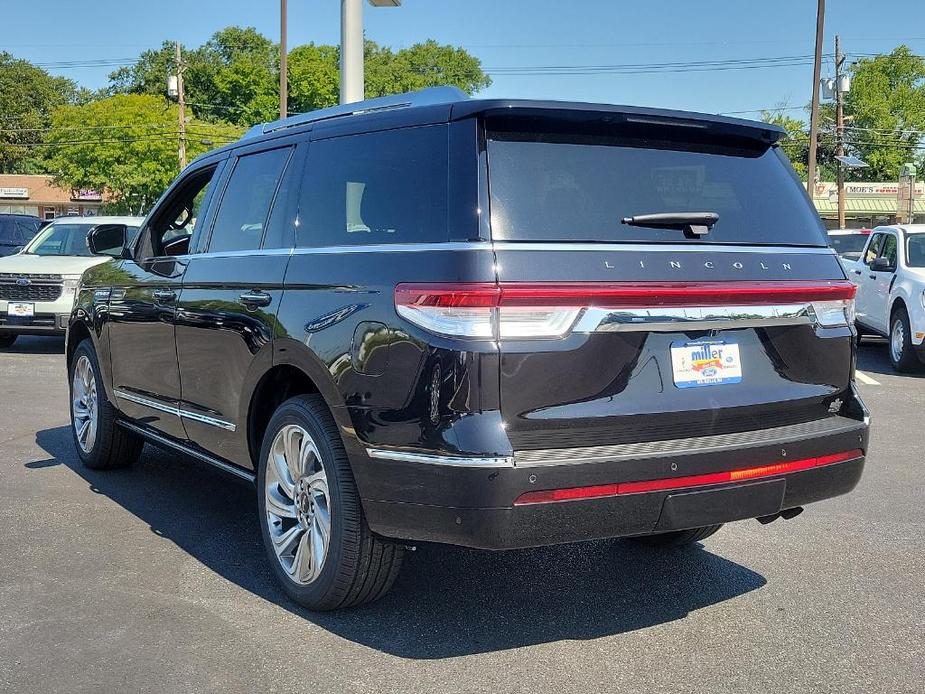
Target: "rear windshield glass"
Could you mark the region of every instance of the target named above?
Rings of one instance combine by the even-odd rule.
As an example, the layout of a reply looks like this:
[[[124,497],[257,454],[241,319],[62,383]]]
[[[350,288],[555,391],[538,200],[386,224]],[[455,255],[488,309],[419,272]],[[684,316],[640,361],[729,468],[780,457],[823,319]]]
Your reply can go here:
[[[829,236],[829,244],[838,254],[855,253],[859,257],[869,237],[869,234],[842,234]]]
[[[516,241],[708,243],[822,246],[827,244],[819,219],[785,161],[773,149],[716,147],[661,143],[653,149],[638,140],[624,142],[596,137],[575,137],[503,131],[489,133],[488,147],[490,176],[492,234],[494,239]],[[720,218],[702,240],[687,241],[682,230],[623,225],[622,218],[657,213],[698,213],[715,212]]]

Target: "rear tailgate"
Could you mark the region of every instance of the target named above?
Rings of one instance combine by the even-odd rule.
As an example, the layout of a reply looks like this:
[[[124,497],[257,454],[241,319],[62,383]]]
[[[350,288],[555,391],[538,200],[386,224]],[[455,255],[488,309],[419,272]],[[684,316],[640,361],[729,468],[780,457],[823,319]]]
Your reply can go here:
[[[764,141],[688,132],[669,123],[622,124],[525,120],[514,117],[487,120],[492,230],[500,286],[501,410],[514,450],[584,447],[732,433],[810,421],[836,415],[850,385],[853,367],[851,319],[853,290],[826,240],[817,216],[779,151]],[[627,216],[663,213],[717,213],[720,221],[702,238],[687,229],[642,227],[621,223]]]

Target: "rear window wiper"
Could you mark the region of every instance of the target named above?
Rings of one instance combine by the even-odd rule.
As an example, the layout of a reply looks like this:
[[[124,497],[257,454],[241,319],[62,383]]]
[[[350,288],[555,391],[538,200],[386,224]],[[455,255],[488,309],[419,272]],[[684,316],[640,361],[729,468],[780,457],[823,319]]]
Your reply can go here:
[[[719,219],[719,214],[714,212],[684,212],[682,213],[662,213],[644,214],[625,217],[621,220],[623,224],[635,226],[670,229],[683,231],[686,238],[698,238],[706,235]]]

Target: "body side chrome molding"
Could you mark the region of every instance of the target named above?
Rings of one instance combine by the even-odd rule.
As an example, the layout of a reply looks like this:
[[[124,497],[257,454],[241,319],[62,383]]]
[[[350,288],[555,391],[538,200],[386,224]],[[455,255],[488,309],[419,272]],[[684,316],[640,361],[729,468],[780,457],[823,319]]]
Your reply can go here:
[[[151,441],[162,444],[188,455],[249,482],[255,483],[257,477],[254,473],[231,464],[186,446],[179,442],[128,421],[118,420],[119,425]]]
[[[469,457],[416,453],[383,449],[367,448],[366,452],[369,457],[377,459],[438,465],[473,467],[514,467],[514,457]]]
[[[236,431],[236,425],[230,422],[162,403],[124,390],[117,387],[114,392],[117,398],[123,399],[163,412],[173,414],[181,418],[196,421],[220,428],[232,432]]]
[[[517,467],[533,467],[618,461],[625,459],[697,454],[729,448],[746,448],[777,444],[848,432],[866,427],[866,422],[840,416],[826,418],[803,423],[744,432],[658,441],[562,449],[542,449],[515,451],[514,457]]]

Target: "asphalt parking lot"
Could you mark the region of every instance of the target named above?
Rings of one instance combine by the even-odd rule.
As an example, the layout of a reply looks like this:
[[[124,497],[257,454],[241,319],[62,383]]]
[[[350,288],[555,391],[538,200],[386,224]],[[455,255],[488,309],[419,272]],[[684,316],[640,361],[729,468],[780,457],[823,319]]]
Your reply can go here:
[[[732,524],[700,546],[666,556],[617,542],[496,554],[425,546],[409,556],[393,592],[372,607],[335,614],[312,614],[290,604],[271,578],[260,543],[251,489],[212,470],[149,446],[137,467],[102,474],[80,467],[70,441],[62,341],[27,338],[0,357],[0,692],[152,691],[501,692],[585,691],[732,692],[925,692],[925,544],[922,419],[925,408],[925,378],[892,374],[883,343],[867,342],[861,348],[862,392],[874,416],[871,454],[862,484],[850,495],[812,506],[797,519],[761,526],[754,521]]]

